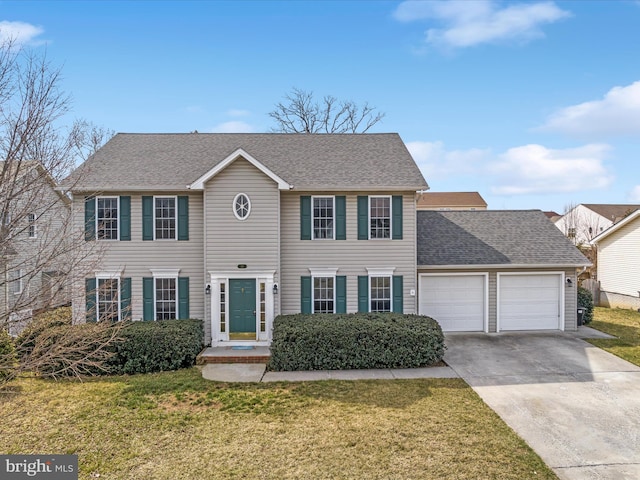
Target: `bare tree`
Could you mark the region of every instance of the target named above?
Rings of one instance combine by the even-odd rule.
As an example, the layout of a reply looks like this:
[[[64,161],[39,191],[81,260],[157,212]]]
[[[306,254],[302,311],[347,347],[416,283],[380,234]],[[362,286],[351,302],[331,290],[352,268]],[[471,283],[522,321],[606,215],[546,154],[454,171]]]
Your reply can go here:
[[[73,268],[100,260],[95,242],[87,242],[72,226],[69,198],[56,188],[56,182],[67,175],[75,166],[78,160],[94,152],[102,141],[106,140],[110,132],[83,120],[76,120],[68,129],[62,125],[62,120],[70,112],[70,98],[61,89],[61,71],[50,64],[46,57],[21,48],[11,41],[0,42],[0,328],[15,334],[38,311],[67,302],[71,295],[69,278]]]
[[[325,96],[320,103],[314,100],[313,93],[295,88],[284,97],[285,101],[277,104],[275,109],[268,114],[277,124],[271,131],[282,133],[366,133],[369,129],[382,120],[385,114],[377,111],[367,103],[359,105],[350,100],[339,100],[332,96]]]

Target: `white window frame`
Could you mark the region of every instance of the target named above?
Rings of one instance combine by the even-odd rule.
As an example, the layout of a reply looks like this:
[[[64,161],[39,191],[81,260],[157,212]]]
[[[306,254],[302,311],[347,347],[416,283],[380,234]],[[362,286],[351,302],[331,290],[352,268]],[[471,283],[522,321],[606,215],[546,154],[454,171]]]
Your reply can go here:
[[[369,195],[368,198],[368,240],[392,240],[393,224],[392,226],[393,219],[393,203],[391,195]],[[383,237],[372,237],[371,234],[372,219],[371,214],[371,198],[387,198],[389,201],[389,236],[385,238]]]
[[[372,278],[382,278],[389,277],[389,287],[390,300],[389,304],[390,306],[389,313],[393,313],[393,299],[394,295],[393,288],[393,278],[395,267],[385,267],[381,268],[367,268],[368,274],[368,311],[373,312],[371,308],[372,300],[371,290],[372,288]],[[379,312],[382,313],[388,313],[386,312]]]
[[[232,210],[234,215],[238,220],[242,221],[246,221],[249,217],[251,215],[252,207],[250,196],[246,193],[240,192],[234,198],[232,204]],[[243,196],[247,199],[248,207],[247,214],[243,217],[239,215],[236,209],[236,203],[239,197]]]
[[[311,220],[312,240],[335,240],[336,221],[336,217],[335,196],[327,195],[319,195],[311,197]],[[332,228],[331,237],[316,237],[315,232],[315,218],[316,218],[314,214],[315,210],[314,205],[316,199],[331,199],[333,216],[332,217]]]
[[[117,298],[116,302],[117,306],[117,321],[122,321],[121,310],[121,273],[103,272],[97,272],[96,275],[96,289],[95,296],[96,320],[100,321],[101,317],[100,312],[100,302],[99,298],[100,286],[100,281],[111,280],[117,280]]]
[[[159,195],[153,197],[153,235],[154,241],[176,241],[178,236],[178,201],[177,196],[167,195]],[[175,225],[173,238],[157,238],[156,215],[156,199],[174,199],[174,225]]]
[[[175,319],[178,319],[179,315],[179,281],[178,281],[180,269],[168,269],[160,268],[158,269],[152,269],[151,271],[153,278],[153,315],[154,321],[158,321],[157,302],[157,279],[175,279]]]
[[[121,228],[120,227],[121,214],[120,197],[118,196],[100,196],[95,198],[95,239],[102,241],[119,241],[120,237]],[[100,231],[100,223],[98,214],[99,210],[99,199],[117,199],[117,225],[116,238],[101,238],[99,233]]]
[[[36,239],[37,237],[37,215],[34,213],[30,213],[27,215],[28,223],[28,238],[32,239]]]
[[[336,277],[328,275],[320,275],[316,276],[312,276],[312,280],[311,291],[312,289],[311,307],[312,313],[321,313],[316,311],[315,306],[315,279],[331,279],[332,283],[333,296],[332,300],[333,304],[333,310],[330,312],[320,312],[323,313],[336,313]]]
[[[311,309],[312,313],[316,313],[315,310],[315,278],[333,278],[333,312],[331,313],[336,313],[337,292],[336,287],[336,279],[338,268],[332,267],[311,267],[309,269],[311,276]]]
[[[24,269],[15,269],[10,272],[17,272],[16,278],[9,278],[10,284],[10,292],[14,295],[20,295],[23,293],[24,287],[23,277],[24,277]],[[17,291],[14,291],[14,284],[18,283],[19,287]]]

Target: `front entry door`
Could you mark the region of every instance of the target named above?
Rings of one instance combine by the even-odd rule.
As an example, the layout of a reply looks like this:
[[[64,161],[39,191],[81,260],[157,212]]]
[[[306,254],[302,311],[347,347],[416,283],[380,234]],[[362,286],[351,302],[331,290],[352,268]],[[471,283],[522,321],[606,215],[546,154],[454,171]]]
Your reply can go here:
[[[229,279],[229,286],[230,293],[229,304],[230,322],[229,337],[230,340],[256,340],[256,283],[255,279]]]

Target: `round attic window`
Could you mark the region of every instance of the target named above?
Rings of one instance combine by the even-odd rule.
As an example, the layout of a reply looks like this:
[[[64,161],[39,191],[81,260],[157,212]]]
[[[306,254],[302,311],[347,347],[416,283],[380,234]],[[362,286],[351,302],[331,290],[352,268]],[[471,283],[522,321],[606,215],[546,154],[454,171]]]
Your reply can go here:
[[[251,209],[251,203],[249,198],[245,193],[240,193],[235,196],[233,203],[233,208],[234,214],[238,220],[245,220],[249,217]]]

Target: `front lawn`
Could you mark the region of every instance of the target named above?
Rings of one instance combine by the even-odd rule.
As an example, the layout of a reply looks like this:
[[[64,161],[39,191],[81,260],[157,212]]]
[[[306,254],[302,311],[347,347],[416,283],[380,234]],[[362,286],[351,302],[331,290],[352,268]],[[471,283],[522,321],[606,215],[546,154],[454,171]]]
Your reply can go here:
[[[127,479],[377,479],[493,479],[557,478],[541,460],[461,379],[443,379],[376,381],[336,381],[270,384],[223,384],[203,380],[197,368],[174,372],[99,379],[81,382],[22,379],[11,383],[9,392],[0,393],[0,417],[2,421],[0,453],[74,453],[79,456],[80,478]]]
[[[588,339],[587,341],[598,347],[610,352],[630,362],[640,366],[640,313],[633,310],[623,309],[613,309],[601,307],[594,308],[594,321],[589,326],[614,336],[618,338],[612,339]]]

